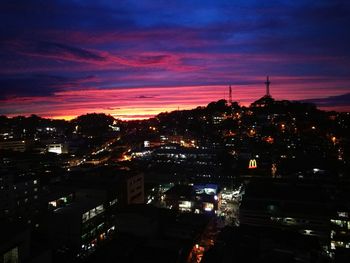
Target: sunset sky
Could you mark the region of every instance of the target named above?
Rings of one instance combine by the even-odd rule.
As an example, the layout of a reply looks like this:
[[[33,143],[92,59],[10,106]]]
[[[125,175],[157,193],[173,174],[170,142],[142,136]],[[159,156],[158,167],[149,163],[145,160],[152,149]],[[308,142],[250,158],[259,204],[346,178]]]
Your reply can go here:
[[[350,111],[350,1],[322,0],[289,1],[233,0],[222,1],[188,0],[181,1],[105,0],[94,1],[84,0],[51,1],[47,0],[3,0],[0,4],[1,35],[0,46],[0,114],[11,116],[37,114],[43,117],[62,118],[68,119],[85,113],[104,112],[123,119],[146,118],[163,111],[193,108],[223,98],[228,99],[228,84],[233,86],[233,99],[245,106],[264,95],[264,82],[267,74],[271,76],[271,95],[277,99],[302,100],[313,101],[323,109],[332,110]]]

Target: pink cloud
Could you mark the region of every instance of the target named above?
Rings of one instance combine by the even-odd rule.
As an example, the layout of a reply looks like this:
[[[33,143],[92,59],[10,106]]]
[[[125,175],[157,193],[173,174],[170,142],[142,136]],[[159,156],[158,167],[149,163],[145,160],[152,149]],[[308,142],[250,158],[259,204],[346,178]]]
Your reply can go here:
[[[5,101],[0,107],[2,109],[12,110],[17,114],[30,114],[34,113],[46,117],[61,118],[69,118],[90,112],[104,112],[123,119],[145,118],[153,116],[161,112],[179,109],[189,109],[205,105],[212,101],[224,98],[228,99],[228,90],[227,86],[221,85],[210,85],[208,86],[159,87],[120,88],[104,90],[97,89],[83,90],[72,90],[56,92],[53,97],[35,97],[17,98],[9,101]],[[272,95],[277,99],[301,100],[300,99],[314,98],[314,91],[307,91],[308,84],[297,83],[288,85],[279,86],[277,79],[271,89]],[[246,86],[241,86],[237,85],[233,87],[233,97],[235,101],[239,101],[243,105],[248,106],[250,103],[264,95],[264,86],[262,82],[261,84]],[[319,86],[319,89],[325,96],[343,93],[344,89],[335,89],[331,90],[327,89],[327,83]],[[140,95],[146,96],[144,99]],[[40,109],[36,106],[40,104]]]

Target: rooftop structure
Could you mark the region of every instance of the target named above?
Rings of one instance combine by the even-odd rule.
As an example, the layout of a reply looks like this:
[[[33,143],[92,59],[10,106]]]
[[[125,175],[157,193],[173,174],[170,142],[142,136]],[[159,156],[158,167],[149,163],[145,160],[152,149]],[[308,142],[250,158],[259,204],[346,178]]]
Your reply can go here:
[[[266,92],[265,97],[271,97],[270,92],[270,85],[271,83],[269,79],[269,76],[267,76],[265,84],[266,84]]]

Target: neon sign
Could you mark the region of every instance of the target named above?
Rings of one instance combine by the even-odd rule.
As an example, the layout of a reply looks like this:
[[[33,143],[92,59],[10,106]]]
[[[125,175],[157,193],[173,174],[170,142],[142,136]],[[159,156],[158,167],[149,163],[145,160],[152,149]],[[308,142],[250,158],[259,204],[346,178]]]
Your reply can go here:
[[[257,161],[255,159],[251,159],[249,162],[249,164],[248,168],[251,169],[256,169],[257,167]]]

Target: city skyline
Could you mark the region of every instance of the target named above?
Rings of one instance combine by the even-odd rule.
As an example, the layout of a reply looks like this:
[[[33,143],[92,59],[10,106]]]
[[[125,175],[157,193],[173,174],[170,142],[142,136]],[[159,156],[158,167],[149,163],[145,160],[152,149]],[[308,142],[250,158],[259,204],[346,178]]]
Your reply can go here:
[[[303,100],[316,103],[323,110],[350,111],[349,45],[350,39],[347,33],[350,5],[342,1],[303,2],[281,1],[261,2],[255,1],[180,1],[171,4],[164,1],[124,1],[117,4],[113,1],[53,1],[49,3],[42,1],[4,1],[2,5],[1,29],[3,37],[0,55],[2,62],[0,73],[0,115],[14,116],[36,114],[43,117],[70,119],[83,114],[94,112],[103,112],[122,119],[141,119],[151,117],[161,112],[203,106],[212,101],[229,98],[228,86],[232,85],[232,99],[245,106],[265,95],[265,75],[271,75],[271,94],[274,99]]]

